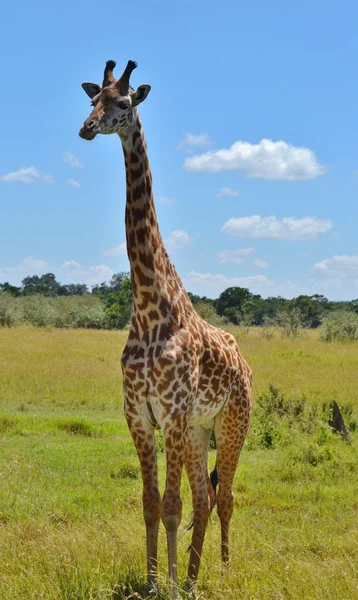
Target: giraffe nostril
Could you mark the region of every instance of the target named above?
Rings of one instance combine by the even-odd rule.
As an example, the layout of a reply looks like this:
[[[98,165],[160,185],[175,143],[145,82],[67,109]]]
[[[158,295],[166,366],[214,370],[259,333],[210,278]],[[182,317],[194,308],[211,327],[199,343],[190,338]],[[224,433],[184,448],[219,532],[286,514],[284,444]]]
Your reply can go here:
[[[87,125],[88,128],[93,128],[95,126],[95,122],[96,121],[92,120],[88,122]]]

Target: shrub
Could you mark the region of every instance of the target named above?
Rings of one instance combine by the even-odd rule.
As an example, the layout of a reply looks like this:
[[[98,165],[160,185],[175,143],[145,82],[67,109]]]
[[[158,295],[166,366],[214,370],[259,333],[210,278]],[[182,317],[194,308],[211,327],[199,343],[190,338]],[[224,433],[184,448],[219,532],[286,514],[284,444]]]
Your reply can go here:
[[[18,298],[14,298],[9,294],[4,292],[0,292],[0,326],[7,327],[12,327],[17,326],[21,322],[22,318],[21,302]]]
[[[23,310],[23,321],[27,324],[39,327],[50,327],[55,325],[56,312],[51,304],[51,300],[45,296],[35,295],[33,296],[26,296],[21,299]]]
[[[339,341],[346,342],[358,340],[358,314],[352,311],[334,311],[325,319],[320,330],[320,336],[322,340],[330,342],[331,341]]]
[[[259,423],[256,433],[258,441],[258,445],[263,448],[272,448],[279,442],[281,437],[279,432],[272,424],[267,421]]]
[[[9,294],[0,292],[0,326],[16,326],[21,324],[25,324],[40,327],[77,328],[91,328],[96,329],[109,328],[110,324],[102,302],[97,296],[84,295],[80,296],[59,297],[53,298],[40,295],[33,295],[16,298],[10,296]]]
[[[266,415],[277,415],[280,417],[291,417],[295,419],[299,418],[304,414],[306,402],[305,395],[297,398],[291,398],[287,399],[284,395],[280,393],[276,387],[271,384],[269,387],[269,391],[259,394],[257,399],[257,403],[262,412]]]
[[[220,327],[224,327],[228,322],[227,318],[224,317],[217,314],[212,304],[207,302],[199,302],[195,304],[195,309],[199,316],[212,325]]]
[[[303,333],[304,324],[301,311],[297,308],[294,308],[288,311],[282,311],[277,314],[277,325],[281,328],[282,336],[290,337],[294,339],[302,337]]]
[[[271,339],[275,336],[276,328],[276,324],[274,320],[275,319],[273,319],[267,315],[265,315],[263,319],[262,325],[260,329],[261,329],[261,335],[266,339]]]

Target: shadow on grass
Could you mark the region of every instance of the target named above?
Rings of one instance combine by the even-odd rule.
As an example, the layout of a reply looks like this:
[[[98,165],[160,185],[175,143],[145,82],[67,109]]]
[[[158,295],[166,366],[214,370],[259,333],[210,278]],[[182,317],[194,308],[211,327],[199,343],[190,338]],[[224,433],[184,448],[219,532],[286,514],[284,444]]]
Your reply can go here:
[[[67,433],[71,435],[75,435],[87,437],[92,437],[93,433],[91,426],[83,420],[71,420],[69,421],[62,421],[57,423],[57,427],[58,429]]]
[[[4,433],[13,427],[18,423],[5,417],[0,417],[0,433]]]

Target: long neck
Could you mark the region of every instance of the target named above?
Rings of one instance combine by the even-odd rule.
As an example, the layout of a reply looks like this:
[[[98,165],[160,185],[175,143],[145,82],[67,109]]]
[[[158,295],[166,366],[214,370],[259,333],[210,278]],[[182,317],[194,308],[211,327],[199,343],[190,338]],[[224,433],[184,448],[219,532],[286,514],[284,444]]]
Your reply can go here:
[[[140,120],[138,116],[135,122],[125,139],[121,138],[125,160],[127,193],[125,218],[126,230],[127,249],[130,266],[133,295],[134,311],[138,317],[144,329],[153,326],[158,322],[165,320],[181,322],[192,308],[190,300],[177,273],[168,256],[159,230],[152,191],[152,178],[147,153],[147,148]]]

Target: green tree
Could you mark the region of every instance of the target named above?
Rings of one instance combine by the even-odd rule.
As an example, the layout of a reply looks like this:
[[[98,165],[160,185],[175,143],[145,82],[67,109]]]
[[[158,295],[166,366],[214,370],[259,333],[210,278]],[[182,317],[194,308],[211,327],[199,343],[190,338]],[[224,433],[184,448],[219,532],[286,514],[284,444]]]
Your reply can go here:
[[[117,288],[120,280],[120,287],[109,292],[104,298],[106,315],[109,321],[110,328],[123,329],[129,325],[132,308],[132,292],[131,281],[129,277],[123,277],[119,280],[117,278],[114,282],[113,288]]]
[[[30,295],[39,294],[46,296],[55,296],[60,295],[61,285],[60,283],[56,281],[56,276],[52,273],[47,273],[41,276],[34,275],[26,277],[22,280],[22,294],[26,296]]]
[[[97,284],[92,287],[92,294],[105,298],[110,294],[114,292],[120,291],[124,282],[129,279],[130,281],[130,274],[127,272],[121,272],[113,275],[109,283],[103,281],[101,284]]]
[[[61,286],[60,295],[67,296],[80,296],[88,294],[89,292],[86,284],[81,284],[77,283],[79,284],[69,284]]]
[[[12,296],[15,297],[17,297],[21,295],[21,288],[19,287],[14,286],[10,284],[8,283],[10,282],[5,282],[4,284],[0,284],[0,291],[6,292]]]
[[[315,295],[315,296],[300,295],[290,301],[290,309],[298,309],[301,314],[301,320],[305,327],[317,328],[321,323],[326,310],[325,308],[327,301],[324,296]]]
[[[198,314],[209,323],[213,325],[219,327],[224,327],[227,323],[227,319],[224,317],[218,315],[215,310],[211,302],[201,301],[195,304],[195,309]]]
[[[222,293],[216,303],[217,313],[220,315],[224,315],[230,318],[229,314],[230,315],[234,315],[233,311],[227,314],[227,309],[235,308],[236,313],[240,313],[243,307],[245,301],[249,300],[252,296],[248,289],[239,287],[229,287]]]

